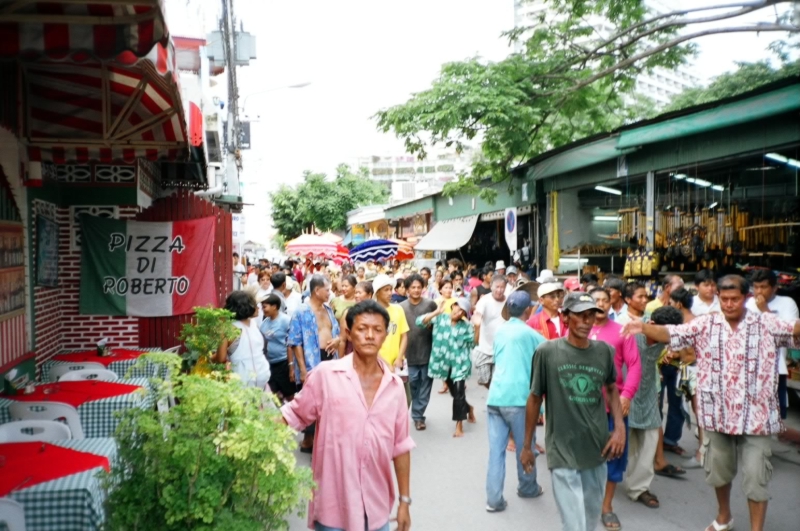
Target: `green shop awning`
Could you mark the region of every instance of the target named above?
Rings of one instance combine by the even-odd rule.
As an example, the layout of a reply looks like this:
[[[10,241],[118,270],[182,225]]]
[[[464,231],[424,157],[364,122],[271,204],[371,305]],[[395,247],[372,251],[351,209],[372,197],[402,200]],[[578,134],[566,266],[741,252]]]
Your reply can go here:
[[[606,161],[636,150],[636,148],[620,149],[616,146],[619,138],[615,135],[564,151],[535,164],[529,176],[536,180],[558,175]]]
[[[620,150],[696,134],[712,130],[731,126],[789,112],[800,109],[800,85],[795,84],[773,91],[710,109],[654,124],[623,131],[616,146]]]

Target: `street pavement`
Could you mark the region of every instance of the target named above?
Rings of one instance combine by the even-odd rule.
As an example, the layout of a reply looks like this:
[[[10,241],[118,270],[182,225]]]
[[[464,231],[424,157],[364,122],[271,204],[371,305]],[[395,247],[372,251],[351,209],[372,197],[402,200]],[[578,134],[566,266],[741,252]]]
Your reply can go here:
[[[476,408],[477,424],[465,424],[465,437],[453,439],[454,423],[450,421],[452,401],[451,396],[436,394],[442,383],[436,380],[427,415],[427,430],[422,432],[411,431],[417,446],[412,452],[411,483],[412,504],[411,509],[412,529],[419,531],[487,531],[528,530],[559,531],[561,526],[544,454],[537,459],[538,479],[545,491],[542,497],[535,499],[521,499],[516,496],[516,470],[513,453],[507,453],[505,495],[509,507],[502,513],[486,513],[485,481],[488,452],[488,440],[486,420],[486,389],[478,386],[474,378],[468,382],[467,399]],[[683,480],[656,476],[651,489],[661,502],[660,509],[650,509],[639,503],[631,502],[618,487],[613,507],[622,522],[622,529],[632,531],[702,531],[714,519],[716,507],[714,492],[705,482],[702,469],[687,470]],[[774,470],[770,488],[772,496],[768,511],[766,530],[787,531],[800,529],[800,455],[797,450],[776,442],[772,461]],[[747,503],[741,489],[741,477],[734,481],[732,504],[737,530],[749,529]],[[697,442],[690,430],[685,429],[681,445],[691,453],[697,448]],[[290,531],[306,530],[305,518],[293,517],[290,521]],[[297,452],[298,464],[310,466],[310,456]],[[800,415],[795,408],[790,419],[791,425],[800,426]],[[682,466],[684,459],[673,454],[666,454],[671,462]],[[544,446],[544,434],[541,426],[537,432],[537,440]],[[597,530],[605,529],[598,523]]]

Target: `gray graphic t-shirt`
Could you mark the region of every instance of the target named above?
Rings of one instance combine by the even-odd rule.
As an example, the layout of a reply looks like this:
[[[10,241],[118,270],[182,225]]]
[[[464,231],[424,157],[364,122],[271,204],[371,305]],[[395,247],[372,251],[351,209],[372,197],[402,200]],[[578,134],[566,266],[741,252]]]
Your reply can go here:
[[[548,468],[565,468],[582,470],[597,467],[605,461],[601,453],[609,438],[608,422],[602,390],[605,385],[615,383],[616,375],[613,361],[614,349],[605,342],[590,340],[589,348],[581,349],[572,346],[565,337],[543,343],[536,349],[531,390],[536,396],[545,396],[546,428],[546,441]]]

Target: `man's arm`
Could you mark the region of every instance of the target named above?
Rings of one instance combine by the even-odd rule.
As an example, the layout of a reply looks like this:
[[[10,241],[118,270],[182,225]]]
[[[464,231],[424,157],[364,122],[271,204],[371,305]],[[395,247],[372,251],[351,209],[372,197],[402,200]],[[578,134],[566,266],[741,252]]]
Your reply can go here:
[[[394,467],[397,481],[399,496],[405,498],[410,498],[410,452],[406,452],[394,458]],[[397,517],[396,518],[398,531],[406,531],[410,530],[411,524],[408,502],[400,501],[398,507]]]
[[[474,340],[476,344],[479,342],[481,325],[482,319],[482,315],[481,311],[476,308],[476,310],[472,317],[471,322],[474,327]]]
[[[301,346],[294,346],[295,356],[295,360],[299,369],[301,382],[305,382],[307,374],[307,370],[305,361],[303,347]]]
[[[614,430],[611,434],[602,452],[603,457],[609,460],[619,458],[624,450],[626,434],[619,394],[616,384],[612,382],[605,385],[607,399],[611,413],[614,419]]]
[[[535,455],[532,450],[534,432],[539,419],[541,406],[543,401],[542,397],[530,392],[526,405],[525,437],[522,450],[520,456],[520,461],[526,473],[530,473],[533,469],[535,465]]]
[[[647,338],[660,343],[670,344],[670,334],[668,329],[664,326],[646,323],[640,320],[632,320],[625,324],[622,329],[621,333],[626,336],[638,334],[644,334]]]
[[[397,358],[395,361],[395,366],[398,368],[402,368],[404,363],[408,340],[408,332],[401,334],[399,349],[399,353]]]

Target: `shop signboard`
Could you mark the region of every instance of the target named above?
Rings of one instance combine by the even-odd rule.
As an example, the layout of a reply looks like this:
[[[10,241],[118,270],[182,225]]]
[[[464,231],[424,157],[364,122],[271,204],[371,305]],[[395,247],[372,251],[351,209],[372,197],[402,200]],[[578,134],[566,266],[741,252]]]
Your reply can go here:
[[[365,242],[365,227],[362,225],[353,225],[351,229],[351,233],[352,245],[357,245]]]
[[[505,209],[505,221],[504,225],[505,229],[505,239],[511,253],[517,252],[517,209],[515,207]]]
[[[80,217],[82,240],[79,310],[81,314],[159,317],[192,313],[194,307],[216,303],[213,261],[215,217],[209,217],[192,220],[167,222],[144,222],[108,219],[85,215]]]

